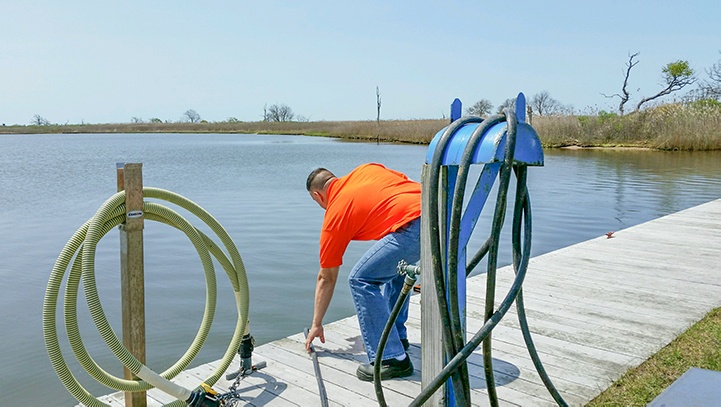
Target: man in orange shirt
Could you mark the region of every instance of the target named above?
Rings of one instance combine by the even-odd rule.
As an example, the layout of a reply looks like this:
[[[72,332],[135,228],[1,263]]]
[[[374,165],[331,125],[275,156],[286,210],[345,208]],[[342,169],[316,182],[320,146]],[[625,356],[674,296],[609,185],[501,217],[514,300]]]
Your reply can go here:
[[[385,325],[401,291],[404,277],[397,273],[397,263],[402,260],[412,264],[420,260],[420,230],[421,186],[402,173],[388,169],[379,164],[372,163],[361,165],[345,176],[338,178],[325,168],[319,168],[310,173],[305,184],[312,198],[326,211],[320,237],[320,268],[316,286],[313,321],[305,344],[308,351],[315,337],[325,342],[322,320],[329,306],[345,251],[351,240],[378,240],[355,265],[349,275],[349,282],[367,355],[371,362],[375,360],[377,347]],[[408,315],[408,297],[391,332],[382,357],[381,379],[413,375],[413,366],[406,352],[408,344],[405,322]],[[373,363],[359,365],[356,376],[365,381],[373,381]]]

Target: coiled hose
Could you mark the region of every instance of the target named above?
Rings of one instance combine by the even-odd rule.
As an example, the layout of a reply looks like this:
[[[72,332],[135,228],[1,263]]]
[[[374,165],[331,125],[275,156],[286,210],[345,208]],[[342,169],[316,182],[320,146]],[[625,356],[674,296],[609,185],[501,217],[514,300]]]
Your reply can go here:
[[[530,257],[532,220],[527,185],[527,166],[514,166],[517,126],[517,119],[514,109],[508,109],[501,115],[492,116],[485,120],[475,117],[464,117],[452,123],[440,137],[432,158],[429,179],[429,213],[423,215],[429,217],[431,260],[442,329],[443,342],[447,356],[452,358],[437,376],[422,391],[410,405],[419,407],[426,401],[450,378],[457,406],[471,406],[470,389],[466,360],[483,341],[484,370],[490,404],[497,407],[498,401],[493,374],[491,332],[502,319],[515,300],[522,333],[531,358],[544,384],[559,406],[567,405],[552,383],[540,361],[529,331],[523,304],[522,287]],[[499,172],[499,185],[491,232],[489,237],[466,265],[466,277],[488,254],[484,324],[468,343],[464,344],[458,296],[458,269],[459,237],[466,183],[473,156],[479,143],[490,128],[505,121],[507,125],[504,159]],[[447,273],[443,262],[443,235],[439,205],[440,172],[443,155],[454,133],[463,126],[471,123],[479,123],[469,139],[463,154],[457,175],[449,220]],[[496,275],[499,242],[507,205],[507,195],[512,169],[517,179],[512,234],[514,282],[498,308],[494,312]],[[385,405],[379,379],[375,388],[380,405]]]
[[[64,386],[79,401],[89,407],[107,406],[82,387],[68,367],[60,347],[56,326],[57,303],[61,285],[69,266],[64,299],[64,316],[68,338],[73,352],[83,368],[100,383],[115,390],[131,392],[145,391],[155,387],[179,399],[166,406],[185,406],[192,391],[170,381],[187,367],[201,349],[211,327],[216,305],[216,281],[211,254],[224,269],[233,287],[238,317],[233,337],[215,373],[206,379],[205,383],[212,386],[229,366],[248,327],[249,293],[247,277],[241,257],[230,236],[215,218],[192,201],[173,192],[158,188],[144,187],[143,197],[170,202],[190,212],[207,225],[219,239],[227,254],[206,235],[194,227],[182,216],[173,210],[157,202],[143,201],[143,210],[145,219],[161,222],[183,231],[195,247],[204,269],[206,282],[206,304],[200,328],[184,355],[173,365],[161,374],[155,373],[135,358],[122,344],[108,322],[100,303],[95,280],[95,250],[100,239],[111,230],[125,221],[125,191],[118,192],[103,203],[96,213],[77,230],[63,248],[52,270],[46,291],[43,309],[43,330],[47,351],[53,367]],[[77,305],[78,289],[81,279],[90,312],[101,336],[114,354],[130,371],[142,380],[129,380],[113,376],[99,367],[85,349],[79,331],[77,317]]]

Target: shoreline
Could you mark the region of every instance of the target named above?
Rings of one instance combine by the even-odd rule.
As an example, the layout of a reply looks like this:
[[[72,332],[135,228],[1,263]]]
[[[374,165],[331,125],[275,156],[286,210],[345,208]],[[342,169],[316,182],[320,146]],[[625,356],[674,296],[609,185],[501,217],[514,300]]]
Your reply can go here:
[[[556,148],[564,150],[622,150],[627,151],[631,150],[648,151],[666,151],[664,150],[656,149],[648,147],[632,146],[585,146],[569,145],[571,146],[552,147],[548,147],[544,146],[544,148]]]
[[[537,116],[530,124],[538,135],[544,148],[579,149],[682,151],[706,151],[721,150],[721,110],[690,118],[693,112],[681,110],[676,117],[658,117],[652,109],[635,115],[607,117],[587,116]],[[216,133],[233,134],[301,135],[319,137],[331,137],[349,141],[395,143],[428,145],[436,134],[450,124],[449,119],[418,119],[413,120],[286,122],[263,122],[139,123],[16,125],[0,127],[0,135],[23,134],[90,134],[145,133],[212,134]]]
[[[193,131],[171,130],[147,131],[127,131],[114,129],[113,131],[72,131],[38,132],[5,132],[0,129],[0,136],[13,135],[28,136],[46,134],[62,135],[95,134],[101,135],[110,134],[192,134],[205,135],[209,134],[264,135],[279,135],[333,138],[348,142],[378,142],[392,144],[406,144],[429,145],[430,141],[413,140],[405,139],[399,136],[390,138],[384,137],[377,138],[376,136],[355,136],[294,132],[256,132],[234,131]],[[616,150],[631,151],[635,150],[642,151],[685,151],[678,149],[663,149],[644,146],[638,146],[630,145],[626,146],[610,145],[550,145],[542,142],[542,148],[547,149],[574,150],[604,150],[609,151]],[[715,151],[713,150],[696,150],[699,151]]]

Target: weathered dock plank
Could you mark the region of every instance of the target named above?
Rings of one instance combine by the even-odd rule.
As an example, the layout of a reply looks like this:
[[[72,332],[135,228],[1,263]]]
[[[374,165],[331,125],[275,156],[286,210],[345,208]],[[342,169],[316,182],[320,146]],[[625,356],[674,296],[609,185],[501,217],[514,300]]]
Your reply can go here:
[[[533,339],[545,368],[564,399],[572,406],[582,406],[608,387],[627,370],[641,363],[714,308],[721,306],[721,281],[717,268],[721,261],[721,199],[613,233],[614,237],[609,239],[604,236],[535,257],[531,260],[523,291],[526,312]],[[321,404],[311,360],[303,349],[304,338],[300,333],[257,347],[254,353],[254,362],[266,361],[268,366],[243,380],[239,386],[247,406],[304,406]],[[315,344],[331,406],[364,406],[377,404],[373,384],[359,381],[355,376],[356,365],[366,360],[356,318],[351,317],[325,325],[326,344]],[[522,338],[514,306],[492,333],[494,373],[500,404],[504,406],[551,406],[555,404],[536,373]],[[420,391],[421,346],[420,295],[411,297],[408,325],[411,357],[417,373],[408,378],[384,382],[385,396],[390,405],[398,406],[410,403]],[[467,286],[467,338],[471,337],[482,327],[486,274],[469,278]],[[488,406],[481,351],[477,349],[468,361],[473,406]],[[217,361],[184,372],[177,381],[188,387],[195,387],[217,367]],[[512,283],[514,275],[511,266],[498,269],[496,303],[500,302]],[[163,405],[173,399],[154,390],[148,392],[149,406]],[[123,393],[117,393],[101,398],[110,405],[123,406]],[[225,392],[231,384],[223,379],[213,387]]]

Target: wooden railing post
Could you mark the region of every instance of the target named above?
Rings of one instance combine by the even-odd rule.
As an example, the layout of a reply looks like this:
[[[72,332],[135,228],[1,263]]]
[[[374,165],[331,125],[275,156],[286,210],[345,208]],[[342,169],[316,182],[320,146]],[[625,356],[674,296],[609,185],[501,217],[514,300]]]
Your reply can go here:
[[[121,255],[122,330],[123,344],[141,363],[146,364],[145,337],[144,277],[143,230],[144,225],[143,202],[142,163],[117,163],[117,187],[118,191],[126,190],[126,221],[119,226]],[[125,407],[147,407],[146,392],[125,392]],[[135,379],[134,375],[125,367],[124,378],[129,379]]]
[[[428,216],[421,216],[421,267],[422,271],[421,320],[421,355],[422,361],[421,382],[422,388],[426,388],[431,381],[439,374],[444,366],[444,349],[442,343],[441,323],[434,280],[432,261],[433,254],[430,247],[430,220]],[[422,213],[426,214],[430,213],[428,192],[430,188],[430,165],[424,164],[422,170]],[[442,387],[423,406],[445,406],[445,386]],[[446,202],[444,197],[442,202]]]

